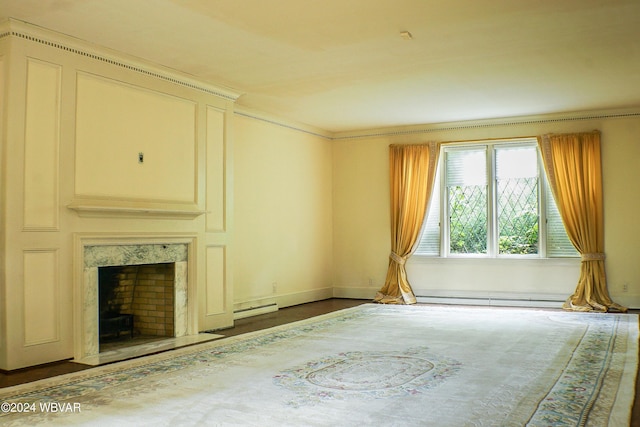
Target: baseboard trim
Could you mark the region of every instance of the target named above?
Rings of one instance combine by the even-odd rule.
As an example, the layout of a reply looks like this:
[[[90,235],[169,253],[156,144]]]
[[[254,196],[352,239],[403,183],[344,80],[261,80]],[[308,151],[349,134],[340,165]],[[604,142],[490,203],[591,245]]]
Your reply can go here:
[[[328,299],[333,297],[333,288],[323,288],[319,289],[272,296],[243,301],[234,303],[234,320],[240,319],[273,312],[286,307],[312,302]]]
[[[273,312],[278,311],[280,307],[275,303],[270,304],[248,308],[236,310],[235,309],[233,319],[236,320]]]
[[[439,290],[413,290],[416,294],[416,298],[419,303],[430,303],[443,304],[505,306],[551,308],[561,307],[567,296],[563,294],[524,294],[504,292],[481,292],[461,291]],[[334,287],[333,292],[333,298],[367,299],[372,300],[380,288],[360,287]]]
[[[417,302],[424,303],[458,305],[473,305],[505,307],[556,308],[561,308],[568,295],[562,294],[502,292],[483,292],[439,290],[419,290],[415,290]],[[234,320],[267,313],[291,306],[333,298],[372,300],[380,288],[364,287],[333,287],[287,294],[234,303]],[[615,301],[631,309],[640,307],[638,298],[618,299],[614,297]]]
[[[379,289],[379,288],[348,287],[347,287],[333,287],[333,298],[358,299],[363,299],[372,300],[375,296]]]
[[[287,307],[312,302],[328,299],[333,297],[333,288],[327,287],[328,288],[323,288],[305,291],[286,294],[278,295],[275,297],[277,302],[280,307]]]

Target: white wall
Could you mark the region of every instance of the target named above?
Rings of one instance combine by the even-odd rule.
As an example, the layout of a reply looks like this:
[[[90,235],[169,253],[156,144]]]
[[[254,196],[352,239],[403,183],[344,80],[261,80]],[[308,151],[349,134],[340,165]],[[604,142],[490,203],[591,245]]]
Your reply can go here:
[[[332,297],[332,142],[327,138],[246,115],[236,114],[234,119],[235,137],[234,173],[235,221],[234,260],[234,292],[236,309],[245,309],[271,303],[286,306]]]
[[[634,183],[640,182],[640,118],[636,114],[627,117],[587,119],[581,115],[538,117],[518,120],[510,119],[501,124],[499,120],[474,123],[458,123],[353,133],[340,135],[334,142],[334,283],[336,295],[347,296],[373,297],[384,283],[390,249],[388,145],[394,143],[418,143],[430,141],[455,141],[534,136],[546,133],[579,132],[599,129],[602,133],[603,181],[604,188],[606,268],[610,292],[616,303],[640,308],[640,265],[637,261],[637,249],[640,238],[640,223],[633,219],[640,208],[640,199]],[[414,257],[406,264],[409,278],[417,295],[500,297],[513,292],[522,298],[567,298],[573,291],[578,278],[579,260],[542,261],[472,260],[436,259]],[[622,291],[627,283],[628,292]]]

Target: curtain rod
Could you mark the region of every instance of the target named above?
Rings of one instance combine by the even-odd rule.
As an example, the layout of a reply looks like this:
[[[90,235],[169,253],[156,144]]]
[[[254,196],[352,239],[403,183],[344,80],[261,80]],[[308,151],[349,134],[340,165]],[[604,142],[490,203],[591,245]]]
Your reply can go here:
[[[509,137],[499,137],[476,139],[471,140],[467,139],[447,141],[432,141],[437,142],[442,145],[461,143],[477,143],[489,141],[510,141],[532,139],[536,139],[544,135],[551,135],[574,134],[590,134],[595,133],[600,134],[602,131],[595,129],[591,131],[578,132],[558,133],[548,133],[540,135],[525,136]],[[397,143],[389,144],[389,147],[397,146],[416,145],[427,145],[432,142],[426,142],[424,143]]]

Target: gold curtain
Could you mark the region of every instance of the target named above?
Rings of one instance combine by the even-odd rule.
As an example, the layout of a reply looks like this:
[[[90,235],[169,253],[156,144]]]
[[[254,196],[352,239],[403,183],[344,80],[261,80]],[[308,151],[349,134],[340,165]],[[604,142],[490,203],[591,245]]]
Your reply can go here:
[[[574,311],[626,311],[627,309],[613,302],[608,293],[605,270],[603,200],[600,134],[597,130],[589,133],[547,135],[537,138],[541,151],[549,183],[569,238],[582,257],[580,276],[575,291],[563,305],[564,309]]]
[[[406,261],[414,251],[426,213],[429,200],[432,192],[439,151],[439,144],[435,143],[420,145],[390,145],[390,152],[391,250],[387,275],[384,286],[377,294],[374,300],[381,303],[398,304],[416,304],[416,298],[408,281],[405,266]]]

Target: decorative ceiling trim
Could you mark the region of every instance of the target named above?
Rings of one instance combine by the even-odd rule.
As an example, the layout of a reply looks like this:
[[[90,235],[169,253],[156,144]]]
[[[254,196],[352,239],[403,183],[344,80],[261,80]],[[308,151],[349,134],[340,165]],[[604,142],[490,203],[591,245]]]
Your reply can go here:
[[[550,114],[542,116],[513,118],[503,118],[475,121],[458,122],[404,126],[389,128],[348,132],[341,132],[333,135],[332,140],[343,140],[365,138],[394,136],[420,134],[447,131],[513,126],[579,121],[590,120],[640,117],[640,111],[637,107],[635,110],[600,112],[583,112],[563,114]]]
[[[341,132],[333,133],[307,129],[304,125],[288,123],[278,118],[269,118],[260,113],[241,110],[236,107],[234,114],[315,136],[334,141],[367,138],[425,134],[437,132],[474,129],[556,123],[603,119],[640,118],[640,108],[619,110],[580,112],[534,116],[527,116],[508,118],[501,118],[473,121],[451,122],[432,124],[408,125],[388,128]]]
[[[234,110],[234,114],[240,116],[253,119],[285,128],[330,140],[333,139],[330,132],[325,132],[321,130],[314,130],[306,128],[301,124],[286,123],[285,120],[274,118],[268,118],[263,114],[255,112],[250,112],[247,110],[240,109],[236,106]]]
[[[157,70],[152,66],[137,64],[132,61],[128,61],[118,58],[111,57],[102,53],[92,52],[91,49],[82,47],[74,47],[72,43],[68,43],[52,40],[63,36],[48,30],[32,26],[25,22],[10,19],[7,26],[0,32],[0,40],[7,37],[16,37],[27,41],[36,43],[118,67],[181,86],[229,100],[235,102],[241,94],[228,90],[206,84],[180,76],[173,75],[169,72]],[[35,33],[45,33],[52,33],[50,38],[44,35]],[[74,40],[75,44],[82,43],[82,40]],[[11,28],[17,26],[18,29]]]

